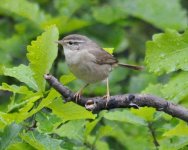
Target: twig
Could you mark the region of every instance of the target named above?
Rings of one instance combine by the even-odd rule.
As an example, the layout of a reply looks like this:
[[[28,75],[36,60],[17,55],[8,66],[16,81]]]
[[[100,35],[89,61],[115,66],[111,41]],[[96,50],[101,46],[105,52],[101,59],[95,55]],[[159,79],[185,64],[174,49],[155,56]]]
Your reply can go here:
[[[155,134],[155,130],[154,130],[151,122],[148,122],[148,127],[151,134],[153,138],[153,142],[156,148],[156,150],[158,150],[159,145],[160,146],[158,142]]]
[[[96,112],[106,109],[121,108],[127,108],[134,107],[132,108],[146,107],[144,106],[156,108],[156,110],[165,112],[166,113],[174,117],[176,117],[185,121],[188,122],[188,109],[185,108],[179,105],[174,104],[162,98],[157,97],[153,95],[147,94],[122,94],[124,95],[119,95],[111,96],[111,97],[106,107],[106,101],[107,100],[102,97],[96,97],[88,98],[81,96],[77,103],[78,104],[82,106],[91,111]],[[65,99],[65,101],[72,101],[76,103],[76,100],[73,92],[59,82],[54,76],[47,74],[44,77],[50,85],[60,93]]]

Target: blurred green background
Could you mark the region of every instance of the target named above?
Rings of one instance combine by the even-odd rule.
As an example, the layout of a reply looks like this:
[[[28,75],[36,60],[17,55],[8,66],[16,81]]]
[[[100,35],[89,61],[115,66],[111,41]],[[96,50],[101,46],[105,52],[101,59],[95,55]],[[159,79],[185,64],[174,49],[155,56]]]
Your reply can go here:
[[[180,95],[181,99],[177,99],[176,95],[169,97],[162,95],[160,89],[167,83],[182,71],[178,70],[167,74],[149,72],[145,59],[146,49],[146,42],[151,41],[153,34],[162,33],[168,30],[175,30],[183,34],[187,27],[187,20],[188,0],[89,0],[0,0],[0,67],[5,66],[10,68],[22,64],[28,65],[28,61],[26,56],[27,50],[27,46],[49,26],[55,24],[59,31],[59,40],[69,34],[76,33],[85,35],[94,40],[103,48],[114,48],[113,54],[120,62],[125,63],[145,66],[145,71],[135,71],[127,69],[119,68],[114,69],[110,76],[110,91],[112,95],[127,93],[139,93],[143,92],[173,99],[177,103],[188,105],[186,101],[188,94]],[[107,112],[101,112],[93,124],[94,128],[92,132],[88,135],[84,135],[85,127],[90,120],[74,120],[67,123],[63,122],[65,126],[62,132],[67,131],[64,135],[59,137],[56,135],[51,136],[52,131],[48,132],[51,138],[61,140],[61,148],[70,149],[131,149],[129,150],[140,149],[147,150],[156,148],[153,142],[152,130],[153,129],[160,144],[160,149],[185,149],[188,142],[188,137],[183,135],[179,137],[175,136],[171,136],[163,137],[164,133],[178,125],[185,127],[179,120],[171,117],[161,112],[160,113],[150,108],[144,108],[139,111],[135,110],[126,110],[120,109]],[[65,83],[66,77],[61,75],[69,75],[70,73],[64,59],[63,50],[61,46],[58,47],[58,56],[54,62],[50,73]],[[106,87],[104,83],[95,83],[84,90],[84,96],[97,96],[106,94]],[[1,89],[0,94],[0,111],[6,112],[8,106],[11,102],[12,93]],[[48,133],[40,127],[43,122],[41,115],[47,116],[56,122],[58,122],[54,116],[46,112],[41,111],[36,115],[40,124],[37,131],[42,134]],[[0,68],[0,82],[10,84],[25,85],[12,77],[4,75]],[[84,84],[79,80],[74,80],[66,85],[75,92]],[[28,146],[28,142],[24,142],[16,148],[21,149],[25,146]],[[31,141],[30,149],[34,148]],[[177,84],[169,85],[175,87]],[[147,117],[147,113],[152,116]],[[70,134],[75,134],[75,136],[70,136]],[[15,147],[10,145],[10,149]],[[2,130],[2,136],[5,131]],[[188,133],[187,127],[185,132]],[[167,89],[166,91],[172,91]],[[76,131],[78,125],[78,131]]]

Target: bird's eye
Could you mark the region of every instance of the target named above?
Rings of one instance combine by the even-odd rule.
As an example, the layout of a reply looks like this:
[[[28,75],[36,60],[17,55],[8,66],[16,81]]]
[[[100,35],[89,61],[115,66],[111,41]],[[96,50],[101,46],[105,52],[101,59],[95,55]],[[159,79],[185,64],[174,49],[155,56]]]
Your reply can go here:
[[[69,41],[71,42],[68,42],[69,45],[73,45],[73,42]]]

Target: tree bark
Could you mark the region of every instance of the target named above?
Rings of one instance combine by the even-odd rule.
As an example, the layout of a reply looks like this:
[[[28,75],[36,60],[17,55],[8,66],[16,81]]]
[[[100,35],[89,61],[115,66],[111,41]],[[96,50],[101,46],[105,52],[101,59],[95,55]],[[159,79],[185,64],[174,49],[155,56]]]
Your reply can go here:
[[[79,100],[78,99],[77,104],[82,106],[86,108],[86,109],[94,112],[95,113],[105,109],[109,110],[115,108],[129,108],[133,107],[133,108],[137,109],[140,107],[146,107],[144,106],[156,108],[157,111],[162,111],[174,117],[176,117],[185,121],[188,122],[188,109],[179,105],[174,104],[162,98],[153,95],[147,94],[122,94],[124,95],[119,95],[111,96],[108,102],[109,103],[106,103],[106,99],[102,97],[94,97],[88,98],[81,96]],[[74,96],[75,94],[70,90],[59,82],[54,76],[47,74],[43,76],[49,84],[63,96],[66,102],[68,101],[72,101],[76,103],[76,100]]]

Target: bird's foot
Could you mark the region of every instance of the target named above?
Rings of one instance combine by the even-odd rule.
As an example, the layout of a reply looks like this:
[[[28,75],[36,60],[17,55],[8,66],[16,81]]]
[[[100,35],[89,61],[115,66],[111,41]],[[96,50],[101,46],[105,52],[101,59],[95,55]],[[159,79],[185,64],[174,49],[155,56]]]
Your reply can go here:
[[[76,101],[76,104],[79,99],[80,101],[81,95],[82,93],[79,91],[74,94],[74,97]]]
[[[110,94],[107,94],[103,96],[103,99],[106,99],[106,103],[105,107],[107,108],[108,103],[110,99]]]

